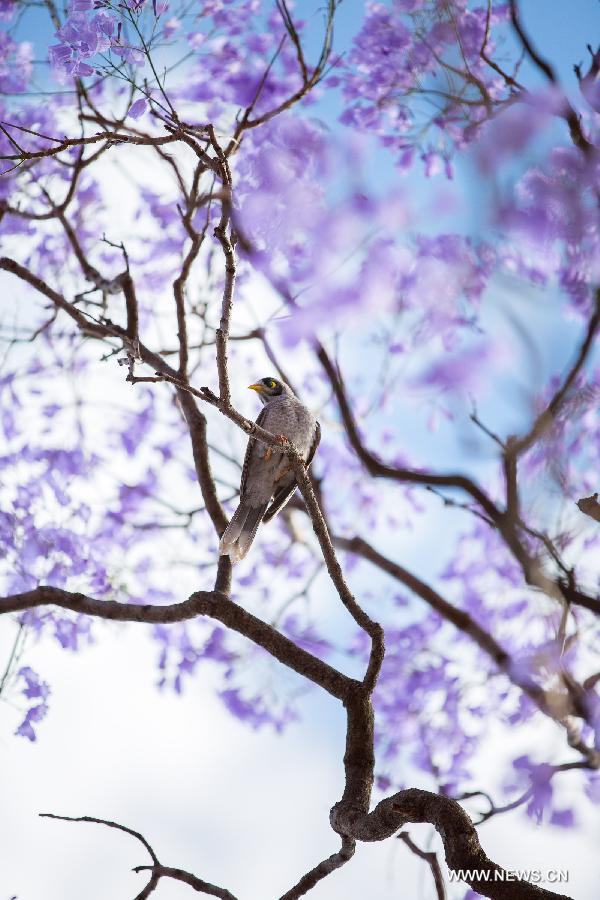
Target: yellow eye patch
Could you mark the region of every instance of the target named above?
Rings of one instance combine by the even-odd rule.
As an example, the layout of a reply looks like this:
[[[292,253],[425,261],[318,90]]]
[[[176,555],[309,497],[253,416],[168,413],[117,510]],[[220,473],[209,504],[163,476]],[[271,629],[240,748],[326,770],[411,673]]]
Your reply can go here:
[[[275,380],[271,379],[270,378],[267,382],[267,385],[269,389],[273,389],[276,387],[277,383]]]

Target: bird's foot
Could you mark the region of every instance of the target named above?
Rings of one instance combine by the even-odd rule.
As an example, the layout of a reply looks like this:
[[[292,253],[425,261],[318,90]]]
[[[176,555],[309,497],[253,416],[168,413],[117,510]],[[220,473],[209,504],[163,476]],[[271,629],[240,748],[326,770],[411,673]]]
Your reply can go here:
[[[275,437],[277,442],[283,447],[287,447],[291,444],[288,439],[285,435],[281,434],[277,434]],[[264,461],[268,462],[270,460],[275,449],[273,446],[268,446],[265,450],[263,456]]]

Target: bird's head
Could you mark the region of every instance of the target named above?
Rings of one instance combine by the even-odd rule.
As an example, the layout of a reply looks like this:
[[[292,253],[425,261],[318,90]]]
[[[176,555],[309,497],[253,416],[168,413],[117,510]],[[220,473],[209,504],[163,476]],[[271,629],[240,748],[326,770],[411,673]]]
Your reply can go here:
[[[264,406],[275,398],[285,395],[292,395],[290,388],[283,382],[272,377],[266,377],[248,387],[257,392]]]

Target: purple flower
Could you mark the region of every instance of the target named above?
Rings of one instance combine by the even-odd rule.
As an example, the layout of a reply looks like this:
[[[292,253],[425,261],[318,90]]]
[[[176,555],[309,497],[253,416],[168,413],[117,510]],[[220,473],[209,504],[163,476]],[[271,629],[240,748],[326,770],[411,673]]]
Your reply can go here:
[[[570,809],[563,809],[561,810],[554,810],[551,815],[550,820],[550,824],[563,828],[572,828],[575,824],[575,817],[573,811]]]
[[[48,707],[46,701],[50,691],[48,684],[40,679],[39,675],[29,667],[24,667],[19,670],[18,674],[25,682],[22,692],[25,697],[30,700],[41,700],[41,702],[31,705],[27,711],[25,716],[15,733],[33,742],[37,739],[34,724],[39,722],[47,715]]]
[[[0,0],[0,20],[10,20],[12,17],[16,8],[16,4],[17,0]]]
[[[48,52],[51,65],[57,68],[65,67],[71,62],[73,54],[72,48],[64,44],[58,44],[50,47]]]
[[[144,52],[138,48],[113,44],[112,48],[112,52],[121,57],[123,61],[132,65],[139,66],[143,65],[144,61]]]
[[[523,153],[531,141],[540,135],[550,121],[552,116],[560,114],[565,104],[564,94],[557,88],[552,87],[536,94],[527,94],[520,103],[512,105],[482,128],[481,135],[475,146],[475,157],[482,172],[487,175],[494,171],[503,163],[511,160]]]
[[[267,707],[263,698],[259,696],[249,698],[243,697],[240,690],[236,688],[224,689],[219,694],[228,710],[236,717],[249,724],[252,728],[257,729],[266,724],[272,724],[279,733],[285,726],[296,717],[291,710],[285,708],[281,715],[275,714]]]
[[[421,156],[424,164],[424,171],[427,178],[432,177],[444,171],[444,161],[442,156],[437,151],[430,150]]]
[[[594,803],[600,803],[600,776],[595,773],[589,773],[586,777],[586,781],[585,792],[589,799]]]
[[[135,119],[139,119],[143,115],[145,114],[148,108],[148,103],[146,98],[138,98],[130,107],[128,111],[127,115]]]
[[[27,41],[19,43],[12,40],[8,33],[0,30],[0,91],[7,94],[20,93],[26,90],[32,73],[33,45]]]
[[[62,27],[55,33],[60,43],[49,48],[49,59],[52,66],[64,75],[77,76],[85,76],[94,73],[94,67],[87,60],[110,49],[115,31],[115,18],[105,11],[101,11],[92,16],[87,15],[92,8],[86,0],[75,0],[68,18]]]
[[[413,382],[416,387],[435,387],[445,391],[455,392],[460,389],[474,393],[487,384],[489,379],[490,366],[494,356],[500,352],[497,347],[486,342],[481,342],[459,354],[445,354],[433,363]]]
[[[37,673],[29,667],[22,667],[17,674],[26,682],[22,692],[27,699],[37,698],[46,699],[49,693],[49,688],[46,682],[42,681]]]
[[[553,788],[551,780],[555,769],[549,764],[534,764],[528,756],[524,755],[512,761],[514,768],[528,779],[531,796],[526,807],[527,814],[539,823],[546,811],[550,809],[553,797]],[[554,824],[563,824],[566,820],[564,810],[558,814],[558,821]]]

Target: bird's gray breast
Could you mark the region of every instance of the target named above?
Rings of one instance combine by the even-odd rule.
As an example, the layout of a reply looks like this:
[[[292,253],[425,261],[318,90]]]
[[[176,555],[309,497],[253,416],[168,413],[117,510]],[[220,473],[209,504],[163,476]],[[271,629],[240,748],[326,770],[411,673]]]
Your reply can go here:
[[[315,435],[316,421],[312,413],[297,400],[290,398],[284,398],[267,403],[261,426],[275,435],[284,435],[296,448],[303,458],[307,459]],[[244,497],[255,503],[268,502],[276,489],[293,476],[289,460],[279,450],[255,441],[252,448]]]
[[[306,460],[315,434],[316,421],[311,412],[297,400],[292,398],[283,398],[279,400],[272,401],[266,406],[263,427],[271,433],[284,435],[296,448]]]

